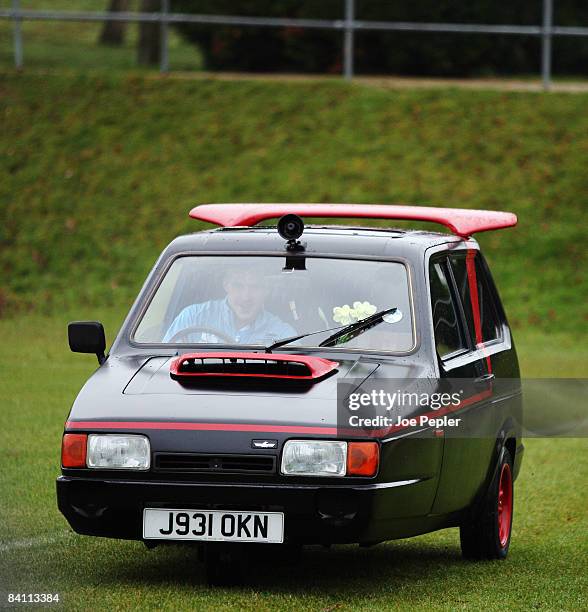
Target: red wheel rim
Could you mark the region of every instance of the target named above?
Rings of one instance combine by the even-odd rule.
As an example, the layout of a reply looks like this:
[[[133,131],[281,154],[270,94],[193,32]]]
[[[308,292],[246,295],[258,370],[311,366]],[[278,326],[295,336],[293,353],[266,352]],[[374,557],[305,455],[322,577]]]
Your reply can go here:
[[[506,463],[502,466],[498,492],[498,506],[497,511],[499,538],[501,548],[505,548],[509,540],[511,525],[513,504],[512,477],[510,465]]]

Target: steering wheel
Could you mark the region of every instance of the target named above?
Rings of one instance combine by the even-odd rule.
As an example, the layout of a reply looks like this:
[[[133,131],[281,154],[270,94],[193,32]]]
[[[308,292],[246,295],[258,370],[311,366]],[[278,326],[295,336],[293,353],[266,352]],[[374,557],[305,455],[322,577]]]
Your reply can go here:
[[[176,343],[181,338],[190,334],[195,333],[206,333],[211,334],[215,336],[225,343],[230,344],[234,344],[234,339],[229,337],[228,335],[216,329],[211,327],[199,326],[191,326],[178,331],[168,342],[171,343]]]

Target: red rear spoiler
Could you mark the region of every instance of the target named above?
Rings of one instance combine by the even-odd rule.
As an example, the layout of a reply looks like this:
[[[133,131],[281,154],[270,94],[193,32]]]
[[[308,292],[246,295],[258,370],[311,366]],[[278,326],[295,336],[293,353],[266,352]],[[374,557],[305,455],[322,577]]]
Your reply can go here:
[[[304,217],[370,218],[424,221],[438,223],[447,227],[458,236],[466,238],[474,233],[516,226],[517,216],[509,212],[400,205],[356,204],[297,204],[276,203],[274,204],[207,204],[194,207],[190,212],[190,217],[226,227],[250,226],[267,219],[278,218],[286,214],[294,214]]]
[[[324,377],[338,367],[340,363],[314,356],[246,352],[236,351],[234,352],[211,352],[189,353],[173,359],[170,365],[170,376],[177,380],[188,379],[198,377],[242,377],[272,379],[283,379],[307,381],[315,381]]]

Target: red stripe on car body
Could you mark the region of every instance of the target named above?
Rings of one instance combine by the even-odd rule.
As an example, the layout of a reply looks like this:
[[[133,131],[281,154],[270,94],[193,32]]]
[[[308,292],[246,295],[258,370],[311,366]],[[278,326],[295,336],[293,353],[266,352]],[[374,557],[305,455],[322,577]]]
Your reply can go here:
[[[476,342],[478,346],[483,344],[483,338],[481,320],[481,315],[475,261],[476,255],[478,251],[475,249],[468,249],[466,255],[466,267],[470,296]],[[487,368],[490,374],[492,371],[492,364],[490,356],[486,355]]]
[[[318,433],[334,435],[338,429],[331,427],[298,426],[255,424],[215,423],[147,421],[69,421],[65,425],[66,429],[142,429],[177,430],[222,431],[264,432],[279,433],[300,433],[313,434]]]
[[[233,431],[267,433],[284,433],[337,435],[347,431],[357,433],[357,430],[347,430],[335,427],[324,427],[293,425],[285,425],[221,423],[177,422],[151,421],[66,421],[65,430],[86,430],[137,429],[170,430],[217,431]],[[488,390],[463,399],[458,405],[452,405],[436,410],[432,410],[419,416],[440,417],[492,396],[492,391]],[[384,430],[374,430],[371,435],[381,434],[386,435],[408,428],[407,426],[395,426]]]

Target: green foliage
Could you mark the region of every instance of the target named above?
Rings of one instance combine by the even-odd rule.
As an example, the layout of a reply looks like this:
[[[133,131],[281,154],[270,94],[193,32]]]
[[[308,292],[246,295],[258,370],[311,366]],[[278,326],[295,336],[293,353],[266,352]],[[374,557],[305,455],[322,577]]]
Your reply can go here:
[[[356,69],[362,74],[398,74],[452,76],[534,73],[538,72],[540,59],[540,37],[532,36],[366,31],[359,30],[356,35],[355,48]],[[342,60],[342,31],[297,28],[275,28],[178,24],[178,30],[201,49],[207,68],[214,70],[340,72]],[[540,25],[542,21],[542,5],[541,1],[515,0],[507,3],[488,0],[441,2],[433,0],[420,0],[416,2],[396,2],[377,0],[356,0],[356,19],[368,21],[434,22],[446,23]],[[175,0],[174,11],[188,13],[340,20],[344,18],[344,0]],[[559,74],[585,74],[588,57],[588,40],[577,38],[557,38],[554,43],[555,71]],[[588,6],[579,0],[558,0],[555,4],[554,24],[580,26],[588,21]]]
[[[0,78],[0,113],[4,127],[0,141],[0,303],[4,316],[25,309],[51,313],[74,307],[84,310],[110,305],[128,308],[161,249],[176,235],[205,228],[186,216],[192,205],[205,202],[276,201],[406,203],[511,210],[520,215],[519,227],[480,236],[514,327],[532,326],[544,331],[587,329],[585,221],[588,202],[588,123],[586,95],[516,93],[446,90],[395,91],[329,82],[307,83],[156,79],[130,75],[117,77],[50,77],[8,74]]]

